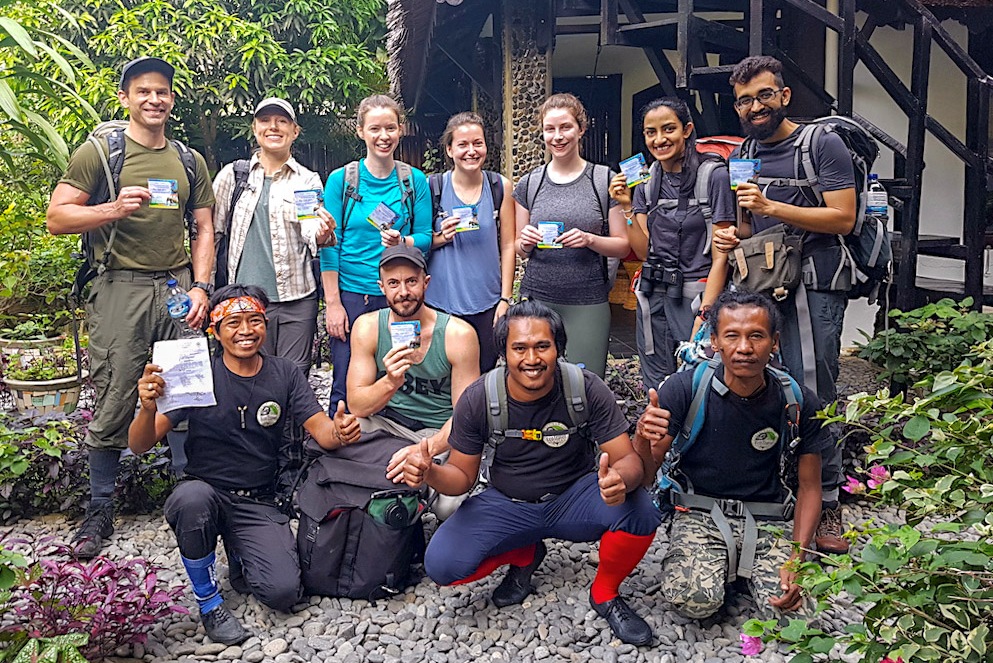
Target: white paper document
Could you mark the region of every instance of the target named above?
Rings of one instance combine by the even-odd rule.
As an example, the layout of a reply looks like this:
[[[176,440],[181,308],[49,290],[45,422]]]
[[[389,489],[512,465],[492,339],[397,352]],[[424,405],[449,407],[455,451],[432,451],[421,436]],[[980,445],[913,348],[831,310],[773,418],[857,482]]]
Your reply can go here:
[[[186,407],[203,407],[216,405],[207,338],[197,338],[160,341],[153,344],[152,363],[162,367],[161,375],[165,382],[164,394],[157,401],[157,410],[162,413]]]

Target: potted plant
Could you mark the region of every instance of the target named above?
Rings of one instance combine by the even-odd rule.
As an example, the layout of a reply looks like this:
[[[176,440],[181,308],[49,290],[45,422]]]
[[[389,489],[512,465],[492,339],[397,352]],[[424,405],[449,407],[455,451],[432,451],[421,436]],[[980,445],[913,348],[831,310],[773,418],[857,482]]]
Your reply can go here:
[[[0,329],[0,354],[5,362],[10,364],[12,357],[17,356],[22,366],[26,366],[29,361],[56,350],[63,345],[65,338],[63,330],[71,320],[71,313],[67,311],[60,311],[53,314],[41,313],[26,313],[10,317]]]
[[[79,371],[74,351],[64,343],[53,351],[27,357],[16,354],[10,356],[4,371],[3,379],[13,395],[18,411],[36,410],[43,414],[55,411],[72,412],[77,406],[83,380],[88,376],[88,370]]]

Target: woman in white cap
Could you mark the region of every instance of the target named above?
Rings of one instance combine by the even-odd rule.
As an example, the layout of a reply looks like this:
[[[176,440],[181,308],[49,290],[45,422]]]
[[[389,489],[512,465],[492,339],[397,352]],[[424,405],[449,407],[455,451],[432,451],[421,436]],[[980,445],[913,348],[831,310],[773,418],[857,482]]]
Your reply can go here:
[[[285,100],[273,97],[262,100],[256,107],[252,127],[259,148],[249,160],[239,160],[222,168],[214,181],[216,227],[219,235],[226,232],[226,242],[218,241],[218,264],[215,284],[235,283],[255,285],[262,288],[271,301],[267,314],[269,318],[265,352],[290,359],[307,375],[309,371],[318,310],[317,286],[311,264],[320,247],[334,243],[334,220],[322,206],[323,185],[318,174],[300,165],[291,155],[291,148],[300,131],[293,106]]]

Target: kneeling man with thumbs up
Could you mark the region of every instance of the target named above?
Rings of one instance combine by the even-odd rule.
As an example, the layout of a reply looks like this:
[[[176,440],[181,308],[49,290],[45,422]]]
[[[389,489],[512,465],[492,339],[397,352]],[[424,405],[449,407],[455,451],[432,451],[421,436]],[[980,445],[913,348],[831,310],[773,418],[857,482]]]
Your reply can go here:
[[[574,391],[566,374],[576,369],[559,361],[567,343],[562,317],[539,302],[527,301],[511,306],[494,331],[498,351],[507,363],[468,386],[455,407],[449,443],[452,451],[445,465],[433,464],[430,449],[417,447],[406,457],[402,479],[413,488],[427,484],[444,495],[460,495],[475,485],[483,457],[488,468],[488,487],[470,498],[434,533],[425,555],[425,569],[431,578],[441,585],[465,584],[485,577],[501,566],[510,564],[510,570],[492,595],[497,607],[520,603],[534,590],[530,579],[546,554],[543,538],[600,542],[600,564],[589,595],[592,608],[608,622],[616,637],[632,645],[651,644],[653,630],[619,597],[619,584],[630,574],[648,550],[660,521],[660,514],[641,485],[645,469],[627,434],[628,424],[610,389],[596,375],[582,370],[582,387]],[[503,422],[502,430],[494,430],[494,419]],[[501,384],[486,387],[497,376]]]

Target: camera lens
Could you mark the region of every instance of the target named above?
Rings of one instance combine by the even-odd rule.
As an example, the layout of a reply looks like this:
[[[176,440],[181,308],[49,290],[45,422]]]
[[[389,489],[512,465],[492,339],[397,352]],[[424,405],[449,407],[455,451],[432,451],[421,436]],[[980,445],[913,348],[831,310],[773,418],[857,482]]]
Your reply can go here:
[[[388,505],[384,510],[383,515],[384,522],[389,526],[395,529],[401,529],[407,526],[409,521],[409,515],[406,507],[397,497],[397,500]]]

